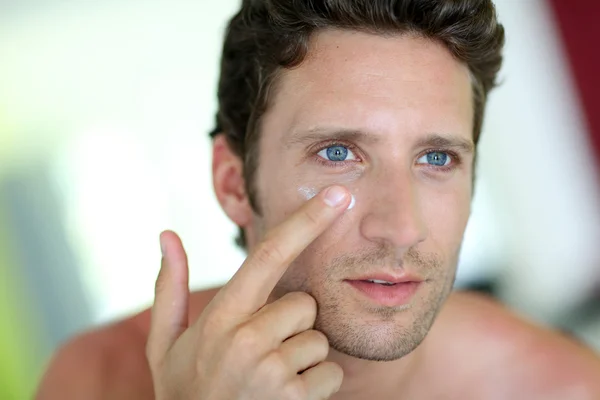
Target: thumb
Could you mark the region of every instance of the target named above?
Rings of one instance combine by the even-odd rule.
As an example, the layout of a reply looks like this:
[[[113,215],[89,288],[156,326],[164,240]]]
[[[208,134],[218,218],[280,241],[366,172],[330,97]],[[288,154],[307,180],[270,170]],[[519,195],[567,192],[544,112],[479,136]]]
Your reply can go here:
[[[161,361],[178,338],[188,327],[189,291],[189,273],[186,253],[179,237],[173,231],[163,231],[160,236],[162,258],[160,271],[156,281],[154,303],[152,309],[151,324],[147,347],[147,355],[151,365]]]

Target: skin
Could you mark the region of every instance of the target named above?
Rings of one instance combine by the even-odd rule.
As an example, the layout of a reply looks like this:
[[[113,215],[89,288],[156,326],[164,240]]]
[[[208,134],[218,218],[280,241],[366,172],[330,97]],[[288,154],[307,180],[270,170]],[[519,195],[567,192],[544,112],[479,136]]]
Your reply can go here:
[[[160,237],[165,253],[151,320],[149,311],[74,339],[56,355],[40,385],[38,399],[99,398],[147,398],[153,395],[152,375],[159,398],[169,385],[156,384],[167,380],[169,363],[192,366],[199,354],[224,359],[223,353],[192,350],[223,338],[279,308],[278,323],[263,324],[265,335],[308,317],[303,331],[322,331],[329,345],[328,353],[315,356],[316,367],[327,366],[313,390],[338,390],[330,399],[594,399],[600,397],[600,361],[591,351],[559,334],[527,322],[491,300],[476,294],[450,293],[456,271],[457,257],[469,215],[472,190],[472,102],[468,70],[441,45],[424,39],[407,36],[385,37],[346,31],[322,31],[314,37],[308,57],[301,66],[282,75],[272,105],[264,117],[259,145],[260,161],[255,177],[260,212],[251,209],[245,189],[241,163],[221,136],[214,141],[213,172],[216,197],[231,220],[246,230],[250,255],[235,277],[223,288],[187,295],[187,261],[179,239],[170,231]],[[351,289],[344,281],[369,272],[416,275],[424,280],[413,297],[402,307],[377,306]],[[325,213],[321,194],[307,203],[299,188],[310,187],[317,191],[340,184],[355,196],[355,207],[345,211],[350,197],[336,213]],[[343,145],[353,153],[345,162],[326,162],[322,150],[331,145]],[[306,307],[288,299],[291,292],[307,292],[317,305],[311,321]],[[452,153],[447,169],[430,164],[424,156],[429,152]],[[221,378],[206,362],[198,379],[218,386]],[[237,353],[237,363],[230,364],[232,375],[248,362],[241,353],[259,352],[252,347]],[[257,363],[245,372],[254,374],[263,364]],[[191,369],[177,368],[179,380]],[[231,381],[223,380],[223,390],[231,390]],[[316,355],[316,338],[308,352]],[[297,219],[309,210],[315,215]],[[73,396],[64,393],[68,382]],[[265,243],[276,246],[265,253]],[[235,340],[223,347],[236,347]],[[344,381],[336,381],[341,370]]]
[[[357,358],[392,361],[410,353],[422,340],[432,323],[436,312],[449,293],[454,279],[459,248],[470,210],[473,153],[455,146],[442,149],[459,153],[443,171],[422,160],[428,151],[439,149],[428,142],[434,134],[472,149],[472,103],[468,71],[438,44],[422,39],[399,38],[388,40],[366,34],[330,31],[315,37],[314,50],[303,66],[285,74],[270,111],[264,118],[260,152],[263,156],[256,175],[260,209],[269,210],[262,217],[254,215],[249,231],[250,238],[262,237],[262,231],[282,221],[304,201],[297,193],[298,183],[312,183],[317,189],[341,182],[356,194],[356,206],[337,221],[293,262],[275,289],[272,300],[290,291],[304,291],[314,296],[320,306],[316,327],[327,335],[334,349]],[[368,305],[342,280],[379,271],[416,275],[426,281],[406,307],[393,309]],[[317,154],[323,147],[338,143],[351,147],[353,160],[332,163]],[[360,135],[343,134],[339,131],[360,132]]]

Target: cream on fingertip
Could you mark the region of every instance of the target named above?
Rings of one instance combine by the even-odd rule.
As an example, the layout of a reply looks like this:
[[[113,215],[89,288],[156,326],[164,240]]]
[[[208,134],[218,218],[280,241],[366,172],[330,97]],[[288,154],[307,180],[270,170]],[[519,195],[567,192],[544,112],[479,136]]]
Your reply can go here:
[[[354,194],[351,194],[351,201],[347,208],[347,210],[348,210],[352,209],[355,205],[356,202]]]

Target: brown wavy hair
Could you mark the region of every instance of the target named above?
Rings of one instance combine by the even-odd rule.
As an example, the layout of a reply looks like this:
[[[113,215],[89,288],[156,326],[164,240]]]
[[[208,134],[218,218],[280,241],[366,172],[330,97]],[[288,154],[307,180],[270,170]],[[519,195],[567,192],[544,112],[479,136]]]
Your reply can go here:
[[[505,38],[503,26],[498,22],[495,8],[491,0],[243,0],[241,8],[228,24],[223,47],[218,88],[218,107],[215,126],[210,135],[224,134],[231,148],[243,160],[246,189],[252,207],[259,212],[253,185],[253,176],[258,164],[258,142],[261,118],[268,106],[280,71],[300,65],[308,53],[310,37],[318,30],[333,28],[366,32],[378,35],[413,34],[443,43],[456,59],[464,63],[470,70],[474,103],[473,139],[476,145],[480,136],[488,93],[496,84],[497,75],[502,63],[502,50]],[[240,246],[246,247],[242,228],[236,241]]]

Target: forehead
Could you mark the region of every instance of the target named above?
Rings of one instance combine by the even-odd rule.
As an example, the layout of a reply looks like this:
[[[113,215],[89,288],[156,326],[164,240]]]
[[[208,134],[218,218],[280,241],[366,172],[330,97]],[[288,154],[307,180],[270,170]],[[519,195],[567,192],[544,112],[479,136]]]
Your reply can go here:
[[[284,71],[279,78],[269,111],[265,115],[263,128],[267,131],[274,130],[282,135],[290,134],[299,129],[312,129],[323,124],[382,133],[404,131],[416,133],[423,130],[436,131],[450,130],[470,137],[473,117],[470,77],[467,67],[455,59],[443,45],[432,40],[412,35],[383,36],[360,32],[340,30],[323,30],[312,36],[306,60],[298,67]]]

